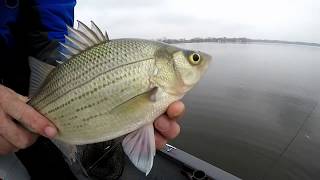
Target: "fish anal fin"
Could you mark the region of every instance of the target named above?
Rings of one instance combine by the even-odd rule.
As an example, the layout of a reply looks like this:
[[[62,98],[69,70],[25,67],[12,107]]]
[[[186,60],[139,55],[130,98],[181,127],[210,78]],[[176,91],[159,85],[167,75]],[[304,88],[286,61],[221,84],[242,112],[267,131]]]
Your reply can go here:
[[[51,140],[62,153],[67,159],[70,163],[72,163],[76,162],[76,157],[77,149],[76,145],[68,144],[56,139],[53,139]]]

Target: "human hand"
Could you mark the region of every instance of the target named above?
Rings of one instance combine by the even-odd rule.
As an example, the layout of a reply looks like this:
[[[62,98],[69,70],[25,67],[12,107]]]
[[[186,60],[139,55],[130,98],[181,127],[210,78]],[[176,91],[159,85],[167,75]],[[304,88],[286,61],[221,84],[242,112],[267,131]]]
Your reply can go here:
[[[56,135],[57,131],[56,127],[46,118],[39,113],[30,106],[26,104],[28,98],[24,96],[18,94],[12,90],[0,84],[0,155],[4,155],[27,147],[34,143],[37,138],[39,134],[51,138]],[[25,126],[32,130],[32,132],[26,129]],[[16,124],[15,120],[18,122]]]
[[[185,110],[185,106],[184,105],[181,101],[177,101],[173,103],[168,107],[166,114],[162,115],[156,119],[154,123],[155,131],[155,137],[156,149],[160,149],[164,147],[168,140],[174,139],[180,132],[180,127],[177,121],[183,114]]]

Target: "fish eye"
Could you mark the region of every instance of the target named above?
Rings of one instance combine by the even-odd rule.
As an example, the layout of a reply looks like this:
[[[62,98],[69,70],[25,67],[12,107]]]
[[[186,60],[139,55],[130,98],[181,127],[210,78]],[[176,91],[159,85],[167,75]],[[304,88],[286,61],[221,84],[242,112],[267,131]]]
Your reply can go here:
[[[198,53],[192,53],[189,57],[189,61],[193,64],[195,65],[200,63],[201,57]]]

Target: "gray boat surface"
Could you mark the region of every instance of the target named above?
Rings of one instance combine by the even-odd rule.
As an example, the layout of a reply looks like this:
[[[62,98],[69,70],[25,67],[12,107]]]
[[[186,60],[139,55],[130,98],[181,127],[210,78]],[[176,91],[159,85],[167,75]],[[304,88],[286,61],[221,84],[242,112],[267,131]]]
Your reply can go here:
[[[148,176],[141,172],[131,163],[129,159],[125,159],[125,167],[120,180],[126,180],[130,179],[137,180],[165,180],[167,179],[184,180],[240,180],[240,179],[231,174],[220,169],[210,164],[187,153],[179,149],[167,144],[163,150],[157,152],[154,163],[153,169]],[[0,180],[29,180],[30,178],[26,170],[21,163],[14,154],[8,154],[10,155],[0,157]],[[95,178],[89,177],[84,174],[80,167],[76,173],[79,180],[98,180]]]

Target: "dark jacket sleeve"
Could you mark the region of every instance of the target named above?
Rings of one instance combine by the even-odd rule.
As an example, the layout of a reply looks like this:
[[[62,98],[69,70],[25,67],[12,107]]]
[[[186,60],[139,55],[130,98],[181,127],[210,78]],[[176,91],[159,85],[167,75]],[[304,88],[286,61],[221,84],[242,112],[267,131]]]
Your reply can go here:
[[[29,1],[24,1],[25,4],[22,7],[21,11],[23,15],[21,16],[23,20],[24,25],[27,29],[27,43],[28,51],[29,55],[33,56],[48,63],[53,64],[55,63],[56,49],[59,41],[62,42],[64,41],[64,35],[67,34],[67,30],[66,26],[73,26],[74,18],[74,8],[76,3],[75,0],[33,0]]]
[[[27,64],[27,56],[33,56],[43,61],[49,62],[51,64],[55,63],[54,53],[59,41],[63,41],[66,30],[66,25],[73,26],[73,20],[75,1],[71,0],[20,0],[20,9],[19,24],[22,29],[15,31],[17,35],[17,50],[14,52],[24,53],[23,57],[16,57],[19,68],[23,63]],[[45,179],[50,180],[74,180],[76,179],[70,170],[61,153],[53,144],[51,141],[41,136],[33,145],[25,149],[20,150],[16,154],[28,171],[32,180],[41,180]],[[22,79],[21,74],[14,72],[18,74],[16,79]],[[10,79],[10,82],[17,84],[16,81]],[[28,69],[25,66],[22,70]],[[7,59],[12,61],[12,57]],[[16,69],[17,66],[12,66]]]

